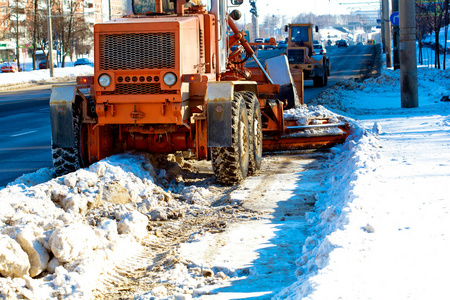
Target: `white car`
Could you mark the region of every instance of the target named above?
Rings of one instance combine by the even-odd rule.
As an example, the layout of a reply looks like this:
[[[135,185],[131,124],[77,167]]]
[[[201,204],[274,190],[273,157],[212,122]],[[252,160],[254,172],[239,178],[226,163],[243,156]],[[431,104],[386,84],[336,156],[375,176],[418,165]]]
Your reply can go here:
[[[326,54],[326,50],[322,45],[318,44],[315,44],[313,45],[315,54],[327,55]]]

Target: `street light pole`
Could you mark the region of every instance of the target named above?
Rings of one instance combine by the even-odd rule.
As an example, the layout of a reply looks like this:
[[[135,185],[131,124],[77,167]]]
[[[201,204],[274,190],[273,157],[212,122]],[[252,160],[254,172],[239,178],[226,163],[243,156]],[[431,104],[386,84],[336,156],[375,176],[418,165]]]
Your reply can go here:
[[[416,28],[415,19],[415,2],[410,0],[399,0],[399,14],[400,36],[399,51],[400,49],[401,91],[401,108],[413,108],[418,107],[418,88],[417,73],[416,50],[415,32]]]
[[[48,24],[49,45],[49,63],[50,77],[54,77],[53,55],[53,43],[52,30],[51,7],[50,0],[47,0]]]
[[[109,20],[113,19],[112,18],[111,4],[111,0],[108,0],[108,10]]]
[[[393,64],[394,70],[400,69],[399,52],[399,38],[400,32],[399,25],[397,25],[393,24]],[[398,12],[399,8],[398,9],[399,5],[398,0],[392,0],[392,12]]]
[[[389,0],[382,0],[382,22],[383,26],[382,28],[384,35],[383,45],[384,51],[386,54],[386,67],[388,68],[392,67],[391,50],[390,24],[389,15],[389,11],[390,9],[389,4]]]

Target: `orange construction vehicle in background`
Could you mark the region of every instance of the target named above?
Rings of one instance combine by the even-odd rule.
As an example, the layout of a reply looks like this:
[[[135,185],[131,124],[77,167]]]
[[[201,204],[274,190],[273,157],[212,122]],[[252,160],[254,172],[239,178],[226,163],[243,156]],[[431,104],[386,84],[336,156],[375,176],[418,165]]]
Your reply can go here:
[[[251,47],[245,40],[243,31],[239,31],[233,20],[237,20],[241,14],[236,10],[228,14],[227,0],[210,0],[205,5],[184,0],[128,0],[127,14],[122,18],[95,25],[94,30],[95,52],[93,76],[78,77],[76,86],[53,86],[50,102],[51,112],[53,161],[57,175],[62,175],[93,163],[111,155],[132,150],[153,153],[171,153],[190,150],[199,159],[211,159],[214,173],[218,181],[227,184],[233,184],[260,170],[263,150],[276,150],[330,146],[343,141],[347,134],[345,124],[327,124],[327,119],[313,125],[300,126],[293,120],[284,120],[283,109],[296,107],[302,100],[295,91],[286,56],[281,56],[267,61],[264,68],[258,61]],[[294,134],[307,128],[328,126],[341,128],[341,132],[330,136],[306,137]],[[258,68],[244,68],[245,62],[251,58],[259,64]],[[233,7],[242,4],[243,0],[230,0]]]
[[[292,75],[295,77],[297,74],[302,73],[305,80],[312,79],[313,81],[314,87],[322,87],[327,85],[329,75],[330,77],[331,65],[329,59],[325,53],[316,52],[314,45],[314,35],[313,28],[317,35],[319,28],[311,23],[293,23],[285,26],[285,30],[288,34],[287,53]]]

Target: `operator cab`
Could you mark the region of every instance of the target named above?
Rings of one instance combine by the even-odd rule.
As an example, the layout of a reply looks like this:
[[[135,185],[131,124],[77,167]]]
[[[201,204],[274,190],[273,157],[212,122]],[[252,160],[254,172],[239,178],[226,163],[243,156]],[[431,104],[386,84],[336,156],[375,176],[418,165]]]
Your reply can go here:
[[[291,24],[284,29],[287,31],[291,31],[289,35],[290,39],[288,42],[288,48],[305,48],[306,53],[304,55],[309,56],[313,54],[313,40],[312,23],[300,23],[298,24]],[[316,32],[318,31],[318,27],[316,25]]]
[[[292,27],[292,29],[291,42],[295,42],[298,46],[304,46],[306,42],[307,44],[309,41],[308,27],[303,26],[299,27],[295,26],[296,27]]]
[[[175,6],[173,1],[167,0],[161,0],[162,11],[157,12],[160,9],[157,9],[155,0],[134,0],[132,2],[133,14],[138,15],[162,14],[174,14],[175,12]]]
[[[176,14],[176,0],[132,0],[128,2],[128,15],[167,15]],[[205,5],[208,12],[211,8],[211,3],[215,0],[191,0],[186,2],[186,7],[197,5]]]

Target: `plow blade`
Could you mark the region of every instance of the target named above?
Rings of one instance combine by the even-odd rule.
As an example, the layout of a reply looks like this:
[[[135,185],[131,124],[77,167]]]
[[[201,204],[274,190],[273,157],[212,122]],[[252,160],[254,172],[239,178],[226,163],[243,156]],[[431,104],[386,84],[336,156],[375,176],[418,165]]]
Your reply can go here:
[[[335,124],[303,125],[304,126],[287,126],[285,134],[280,136],[265,136],[263,140],[263,152],[285,151],[290,150],[311,149],[330,148],[338,144],[344,143],[349,133],[349,127],[347,123],[337,123]]]

